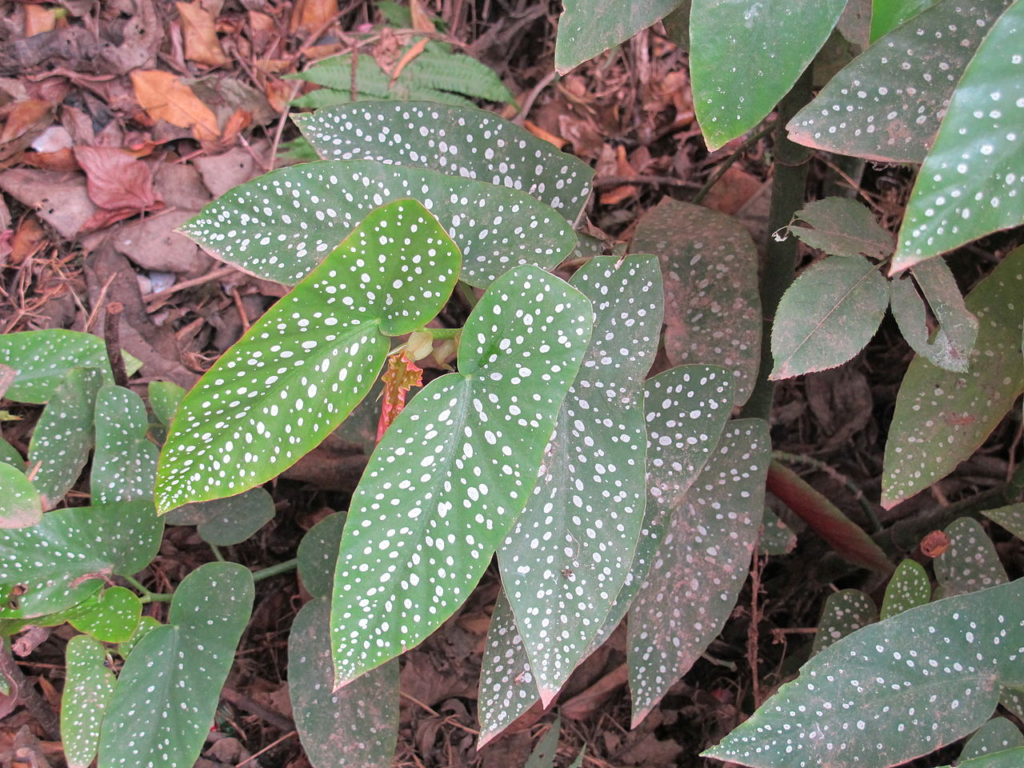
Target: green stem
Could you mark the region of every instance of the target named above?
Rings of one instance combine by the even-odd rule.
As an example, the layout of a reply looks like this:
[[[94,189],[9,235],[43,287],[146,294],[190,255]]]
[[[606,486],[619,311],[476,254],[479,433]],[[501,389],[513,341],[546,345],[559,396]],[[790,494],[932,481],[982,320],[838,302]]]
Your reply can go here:
[[[208,542],[208,544],[213,554],[215,559],[219,562],[227,562],[220,550],[217,546],[213,544]]]
[[[461,280],[457,284],[457,289],[460,295],[467,303],[471,310],[477,306],[478,299],[473,288]]]
[[[122,576],[123,579],[139,592],[143,603],[158,602],[171,602],[173,595],[168,593],[154,593],[132,576]]]
[[[297,565],[297,557],[253,572],[253,580],[256,582],[296,569]]]
[[[424,327],[415,332],[426,333],[431,335],[433,339],[439,339],[443,340],[448,339],[456,339],[462,332],[463,328],[436,328]]]
[[[775,385],[767,379],[773,364],[770,345],[772,323],[780,299],[794,279],[797,254],[797,241],[792,236],[780,242],[773,237],[774,233],[789,224],[794,214],[803,206],[811,151],[788,140],[784,126],[811,98],[811,67],[807,68],[793,88],[779,104],[777,112],[776,133],[773,146],[776,159],[769,216],[768,238],[760,283],[760,292],[764,319],[762,337],[761,360],[758,378],[754,390],[742,411],[743,416],[767,419],[770,415]]]

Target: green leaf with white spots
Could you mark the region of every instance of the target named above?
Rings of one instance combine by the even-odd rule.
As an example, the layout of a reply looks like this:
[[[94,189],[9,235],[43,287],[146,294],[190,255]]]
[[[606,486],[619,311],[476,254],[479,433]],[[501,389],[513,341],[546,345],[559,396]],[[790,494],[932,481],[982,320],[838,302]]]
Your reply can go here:
[[[292,116],[302,133],[323,159],[340,161],[362,159],[381,163],[430,169],[451,176],[468,178],[524,192],[553,208],[572,224],[577,220],[589,196],[594,169],[574,156],[558,151],[549,143],[534,136],[524,129],[489,112],[475,108],[450,106],[421,102],[358,102]]]
[[[787,125],[790,139],[806,146],[881,162],[922,163],[931,147],[956,85],[975,51],[1010,0],[977,0],[967,3],[957,0],[941,0],[906,24],[891,31],[835,76]],[[889,0],[875,5],[895,6]]]
[[[653,363],[661,331],[661,276],[657,256],[633,256],[620,263],[615,256],[595,257],[574,275],[571,283],[593,303],[595,320],[591,341],[577,376],[563,403],[531,499],[497,554],[503,580],[545,706],[551,701],[583,657],[608,614],[613,599],[625,581],[640,532],[646,495],[645,472],[646,436],[642,398],[643,378]],[[717,415],[713,412],[693,417],[714,422]]]
[[[0,335],[0,362],[16,370],[16,376],[4,396],[11,401],[41,404],[47,402],[65,377],[76,367],[94,368],[102,372],[105,383],[113,383],[103,339],[90,334],[62,329],[51,329]]]
[[[978,318],[979,329],[967,374],[939,369],[923,358],[914,358],[901,384],[885,449],[881,505],[888,508],[926,488],[952,471],[981,445],[1024,389],[1024,355],[1021,350],[1021,335],[1024,324],[1024,302],[1020,301],[1024,285],[1024,247],[1009,254],[966,298],[966,308]]]
[[[493,611],[483,654],[478,697],[478,715],[481,727],[477,745],[479,750],[499,735],[510,725],[535,705],[539,706],[539,698],[536,684],[527,654],[506,594],[503,589],[498,595]]]
[[[163,521],[154,515],[152,502],[122,502],[108,506],[78,507],[44,513],[41,523],[33,527],[14,530],[0,530],[0,588],[23,585],[17,607],[0,606],[0,618],[32,618],[67,609],[83,601],[100,588],[103,579],[113,575],[132,575],[146,567],[157,553],[163,529]]]
[[[127,659],[138,643],[153,630],[164,625],[155,618],[151,616],[143,615],[138,623],[131,637],[126,641],[119,643],[117,647],[117,653],[123,659]]]
[[[962,761],[969,760],[1015,748],[1024,747],[1024,736],[1018,727],[1005,717],[994,717],[982,726],[965,744],[958,761],[961,765],[966,764]]]
[[[335,692],[330,639],[330,599],[319,596],[302,607],[293,622],[288,641],[289,667],[288,687],[297,729],[306,755],[314,768],[387,768],[392,765],[397,738],[399,707],[399,661],[393,660],[364,674]]]
[[[90,486],[94,503],[102,504],[149,499],[153,498],[158,452],[157,446],[148,439],[149,420],[144,403],[139,396],[127,388],[112,385],[102,387],[98,392],[95,407],[95,423],[96,447],[93,459]]]
[[[726,624],[747,577],[748,567],[760,529],[764,504],[765,482],[770,459],[771,444],[767,423],[757,418],[728,423],[717,447],[686,496],[685,502],[670,513],[666,529],[646,578],[629,611],[627,656],[633,712],[632,723],[635,728],[653,709],[673,684],[688,671]]]
[[[742,405],[750,397],[759,367],[762,330],[762,311],[758,286],[758,252],[747,231],[735,218],[710,209],[666,197],[641,218],[630,247],[631,251],[658,254],[664,275],[665,351],[672,365],[699,363],[721,365],[733,371],[736,383],[735,404]]]
[[[891,280],[891,309],[903,335],[914,351],[937,366],[951,371],[966,372],[978,332],[978,320],[966,307],[963,297],[949,268],[940,257],[919,264],[910,270],[907,278]],[[932,340],[928,322],[925,300],[939,326]]]
[[[219,359],[182,401],[163,449],[157,474],[156,505],[162,513],[189,502],[206,501],[236,494],[274,478],[314,448],[339,425],[366,394],[379,373],[390,347],[389,337],[412,332],[434,317],[446,302],[459,276],[460,252],[433,216],[414,200],[399,200],[374,210],[317,268],[255,323],[244,336]]]
[[[936,597],[945,597],[968,593],[1007,582],[1008,578],[992,542],[978,521],[972,518],[959,518],[944,529],[950,544],[934,561],[934,570],[938,584]]]
[[[797,542],[797,537],[794,531],[780,519],[770,507],[766,507],[763,514],[761,534],[758,543],[758,549],[763,554],[774,556],[780,556],[789,554],[795,549]]]
[[[1024,763],[1024,748],[1015,748],[976,757],[962,762],[958,762],[956,768],[1017,768]],[[952,768],[950,765],[944,768]]]
[[[1024,579],[1008,584],[930,603],[861,629],[820,652],[802,667],[799,679],[785,685],[749,719],[704,756],[760,768],[794,768],[821,765],[837,768],[896,765],[956,741],[980,727],[992,714],[999,700],[1001,685],[1024,686],[1024,668],[1019,659],[1024,650],[1024,625],[1014,607],[1024,603]]]
[[[84,635],[74,636],[68,643],[66,650],[66,680],[61,699],[60,728],[62,744],[68,768],[87,768],[95,757],[98,749],[101,725],[114,691],[116,680],[114,674],[106,665],[106,650],[100,642]]]
[[[0,528],[22,528],[35,525],[41,520],[43,512],[42,502],[37,490],[21,469],[6,463],[0,463]]]
[[[94,410],[97,393],[103,383],[102,373],[97,368],[73,368],[61,381],[52,394],[35,428],[29,447],[28,461],[35,487],[39,492],[45,510],[54,507],[76,483],[87,461],[94,442]]]
[[[883,36],[930,6],[934,4],[936,0],[872,0],[871,7],[871,19],[870,38],[872,42]]]
[[[914,185],[898,237],[898,246],[891,265],[894,273],[996,231],[1024,224],[1024,178],[1019,161],[1024,133],[1024,0],[1015,0],[990,28],[957,84],[937,135]]]
[[[696,115],[709,149],[714,150],[754,127],[767,115],[790,89],[829,37],[846,4],[846,0],[814,0],[810,2],[794,2],[787,0],[693,0],[690,18],[690,64]]]
[[[892,253],[894,246],[893,236],[879,225],[871,211],[863,205],[847,198],[829,197],[809,204],[795,214],[794,221],[801,222],[789,225],[789,231],[807,245],[832,255],[858,257],[863,256],[876,260],[884,259]]]
[[[524,768],[555,768],[555,763],[562,724],[560,715],[555,718],[551,726],[538,742],[527,759]]]
[[[459,371],[434,380],[405,408],[384,435],[353,495],[334,581],[331,630],[337,683],[341,685],[422,641],[460,606],[481,575],[530,496],[563,399],[579,369],[590,335],[594,316],[588,299],[571,286],[536,267],[520,266],[503,275],[488,289],[465,324],[458,354]]]
[[[264,488],[256,487],[232,497],[184,505],[167,513],[167,523],[173,525],[196,525],[199,536],[205,541],[218,547],[235,545],[248,539],[275,516],[275,507],[273,498]]]
[[[836,367],[853,358],[872,338],[880,325],[889,302],[889,283],[880,273],[877,267],[864,257],[832,256],[811,266],[798,277],[784,293],[777,310],[771,336],[772,353],[775,365],[769,378],[773,380],[783,379]]]
[[[927,604],[931,599],[931,583],[923,566],[914,560],[904,559],[895,570],[886,588],[880,613],[880,619],[885,620],[912,608]]]
[[[678,7],[684,0],[647,0],[635,2],[620,2],[616,0],[566,0],[558,25],[555,52],[555,68],[560,74],[564,74],[586,61],[627,40],[639,32],[659,21]]]
[[[297,567],[299,576],[305,589],[315,597],[329,597],[332,589],[335,568],[346,517],[345,512],[338,512],[327,516],[311,528],[299,543],[297,554]]]
[[[982,511],[982,514],[1008,531],[1019,539],[1024,540],[1024,502],[1008,505],[1001,507]]]
[[[219,695],[233,661],[238,642],[250,616],[254,598],[252,572],[238,564],[217,562],[201,566],[186,577],[175,591],[167,625],[152,629],[135,647],[123,667],[101,731],[98,767],[103,768],[127,768],[149,765],[165,768],[191,768],[197,759],[214,718]]]
[[[0,437],[0,464],[2,464],[17,468],[20,471],[24,470],[26,463],[17,449],[4,439]]]
[[[153,381],[148,384],[148,395],[151,407],[162,425],[166,427],[170,425],[181,401],[186,394],[186,390],[180,386],[171,382]]]
[[[463,254],[461,280],[481,288],[515,265],[526,264],[553,267],[571,252],[577,241],[569,224],[557,212],[523,192],[427,169],[385,164],[369,160],[311,162],[284,168],[237,187],[209,205],[183,227],[183,231],[216,257],[265,279],[292,285],[307,276],[371,211],[387,203],[406,198],[418,199],[436,218]]]
[[[879,612],[870,597],[862,591],[854,589],[845,589],[829,595],[824,604],[812,647],[812,656],[855,631],[877,621]]]
[[[102,642],[117,643],[126,642],[132,638],[141,618],[142,603],[140,598],[128,589],[115,586],[95,594],[78,606],[67,612],[67,619],[72,626]]]

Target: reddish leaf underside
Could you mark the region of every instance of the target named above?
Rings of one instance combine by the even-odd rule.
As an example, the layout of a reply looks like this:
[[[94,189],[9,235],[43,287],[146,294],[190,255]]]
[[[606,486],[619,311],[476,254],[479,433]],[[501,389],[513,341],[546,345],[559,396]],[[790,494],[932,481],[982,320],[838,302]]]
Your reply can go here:
[[[423,383],[422,378],[423,370],[412,361],[404,350],[396,355],[391,355],[388,359],[388,366],[381,378],[385,386],[383,394],[383,399],[376,437],[377,443],[381,440],[388,427],[405,407],[406,397],[411,387],[421,387]]]

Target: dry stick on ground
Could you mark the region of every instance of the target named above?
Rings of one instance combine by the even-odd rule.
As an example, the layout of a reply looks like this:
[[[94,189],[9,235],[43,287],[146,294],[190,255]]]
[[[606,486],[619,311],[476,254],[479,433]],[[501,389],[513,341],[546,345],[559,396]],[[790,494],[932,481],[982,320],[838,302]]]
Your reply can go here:
[[[111,366],[115,385],[123,387],[128,387],[128,378],[124,359],[121,351],[119,330],[121,315],[125,306],[120,302],[114,301],[107,304],[104,325],[104,339],[107,356]]]
[[[15,693],[31,715],[36,721],[50,740],[56,740],[60,739],[59,721],[57,716],[42,697],[28,681],[11,655],[9,646],[4,640],[0,639],[0,671],[13,685]]]
[[[761,587],[761,572],[764,564],[755,544],[753,559],[751,566],[751,594],[750,619],[747,635],[747,655],[752,677],[752,692],[755,710],[762,702],[759,673],[759,624],[763,617],[759,602]]]
[[[283,732],[295,730],[295,724],[291,719],[254,701],[250,698],[230,688],[224,688],[221,693],[221,698],[240,709],[262,718],[265,722]]]

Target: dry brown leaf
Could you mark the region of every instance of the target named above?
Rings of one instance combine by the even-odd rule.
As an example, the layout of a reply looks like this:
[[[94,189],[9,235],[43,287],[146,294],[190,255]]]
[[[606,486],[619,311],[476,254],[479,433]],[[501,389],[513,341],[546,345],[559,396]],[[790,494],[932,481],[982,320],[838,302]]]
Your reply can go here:
[[[551,144],[560,150],[564,148],[568,142],[563,138],[546,130],[538,125],[528,120],[524,120],[523,125],[526,129],[539,138]]]
[[[338,0],[297,0],[293,8],[290,20],[289,31],[293,33],[303,32],[307,33],[322,29],[333,18],[339,13]]]
[[[87,190],[91,200],[99,207],[109,210],[131,209],[137,212],[154,208],[160,203],[155,194],[152,183],[152,175],[148,166],[122,150],[110,147],[75,147],[75,157],[87,177]]]
[[[425,48],[429,41],[429,38],[421,38],[406,51],[395,66],[390,78],[390,84],[393,85],[405,67],[425,50]]]
[[[200,100],[181,79],[169,72],[157,70],[139,70],[131,73],[131,78],[136,98],[148,115],[155,120],[163,120],[173,125],[191,129],[196,139],[203,142],[216,140],[220,134],[216,118],[212,110]]]
[[[214,17],[197,3],[185,2],[176,2],[175,4],[181,17],[184,36],[186,58],[195,62],[213,67],[225,66],[230,61],[224,52],[217,37]]]
[[[36,217],[30,214],[22,220],[13,236],[11,244],[10,265],[16,266],[38,253],[46,245],[47,239],[46,233]]]
[[[15,103],[8,113],[7,119],[0,137],[0,144],[5,144],[36,128],[41,129],[50,122],[51,114],[51,106],[49,102],[37,99],[29,99]]]

